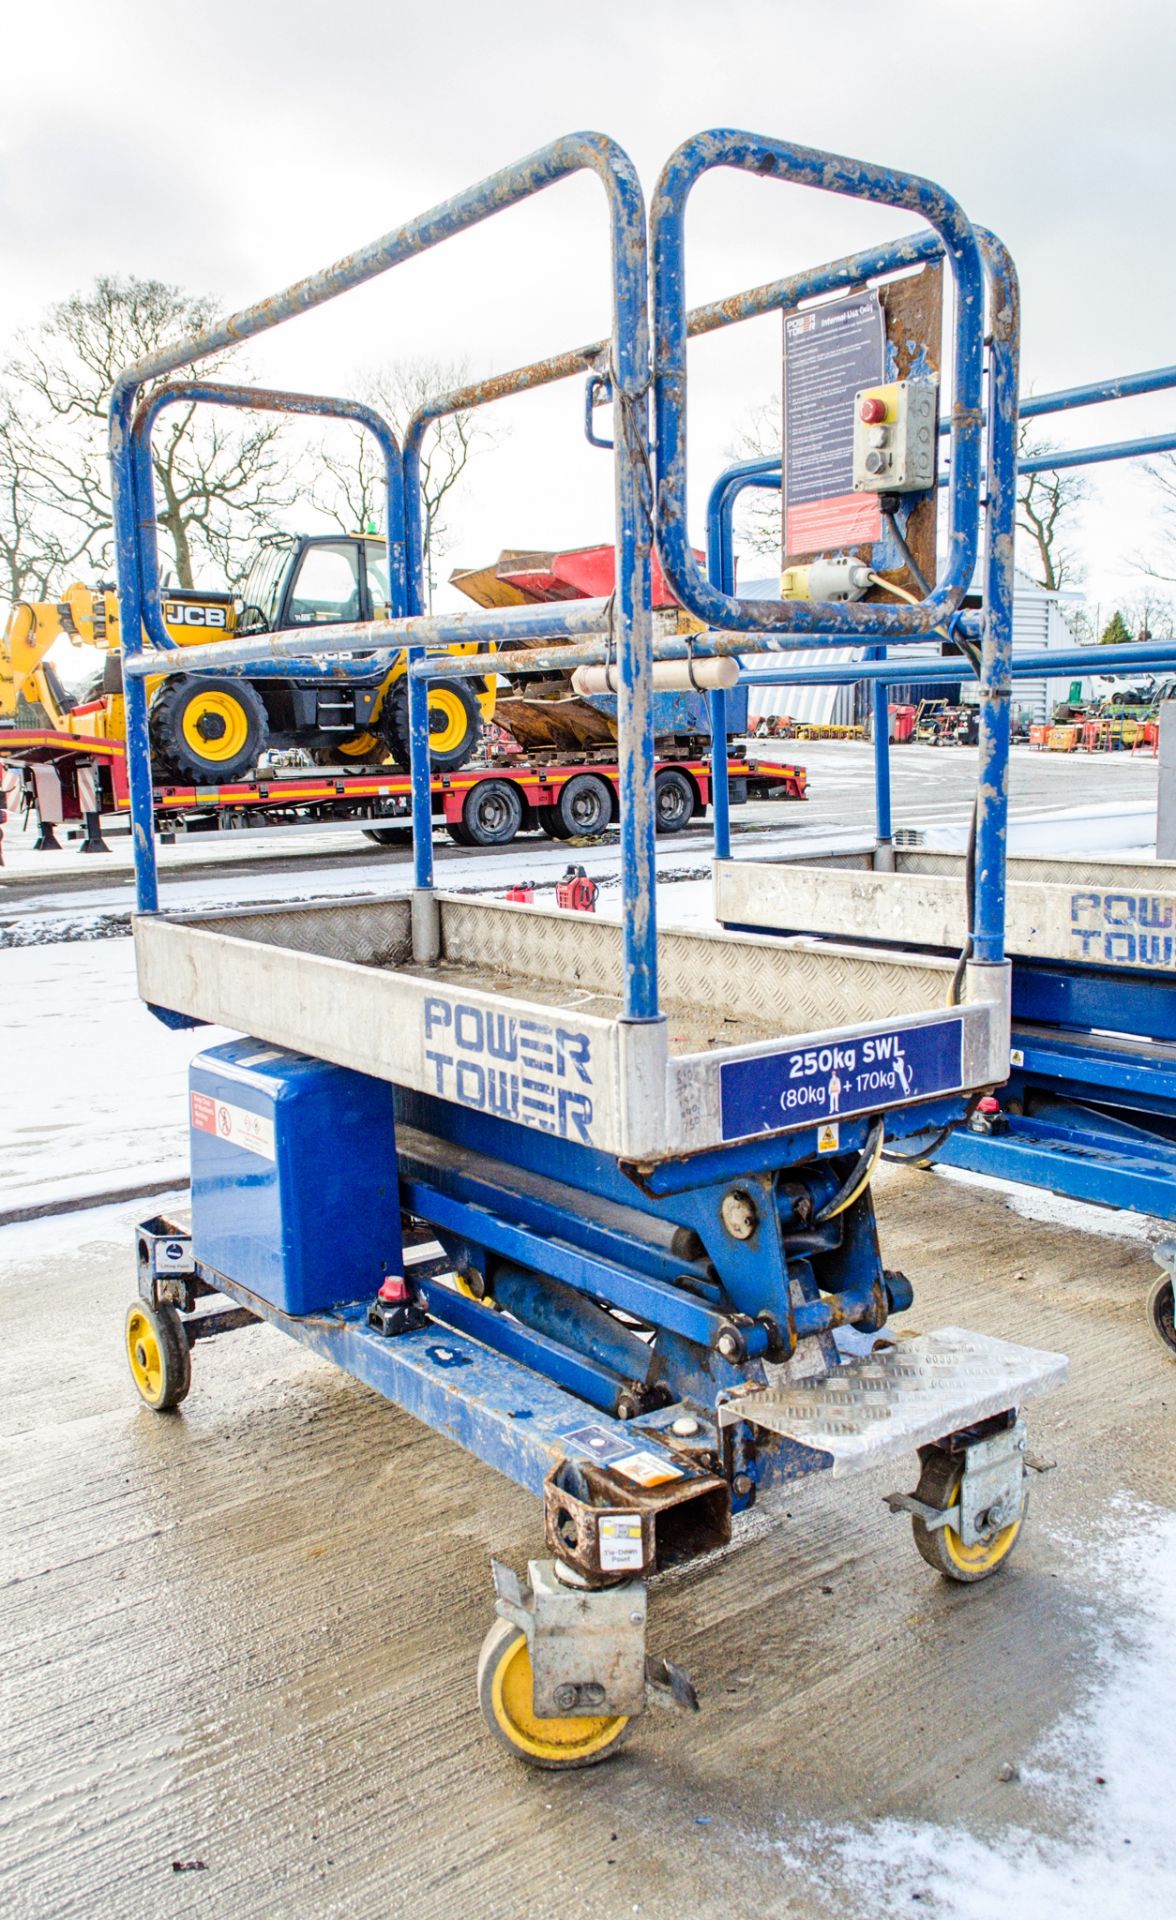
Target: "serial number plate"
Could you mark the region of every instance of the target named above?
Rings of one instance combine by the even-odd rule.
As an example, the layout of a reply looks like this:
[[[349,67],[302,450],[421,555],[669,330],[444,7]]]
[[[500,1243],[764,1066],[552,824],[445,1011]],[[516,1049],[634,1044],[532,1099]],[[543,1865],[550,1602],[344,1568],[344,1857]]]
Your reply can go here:
[[[958,1090],[962,1084],[962,1020],[956,1019],[935,1024],[865,1036],[849,1041],[725,1062],[720,1068],[722,1131],[725,1140],[860,1115]]]

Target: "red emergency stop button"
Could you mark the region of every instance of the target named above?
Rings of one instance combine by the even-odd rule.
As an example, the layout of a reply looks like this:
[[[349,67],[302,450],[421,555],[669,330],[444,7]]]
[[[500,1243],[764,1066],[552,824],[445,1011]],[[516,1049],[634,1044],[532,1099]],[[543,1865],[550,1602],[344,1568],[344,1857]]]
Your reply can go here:
[[[986,1115],[998,1114],[1001,1110],[999,1100],[990,1095],[981,1098],[977,1104],[977,1111]]]
[[[867,396],[860,402],[859,411],[859,417],[865,424],[874,425],[885,422],[887,415],[887,409],[885,401],[875,396]]]

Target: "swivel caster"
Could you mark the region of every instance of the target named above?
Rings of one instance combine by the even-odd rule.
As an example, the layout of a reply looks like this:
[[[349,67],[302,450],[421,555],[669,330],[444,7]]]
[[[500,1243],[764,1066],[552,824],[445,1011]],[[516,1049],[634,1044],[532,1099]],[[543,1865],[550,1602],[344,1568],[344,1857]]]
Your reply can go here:
[[[1176,1319],[1174,1315],[1174,1303],[1173,1280],[1170,1272],[1163,1272],[1157,1278],[1149,1292],[1146,1305],[1149,1324],[1155,1336],[1170,1355],[1176,1355]]]
[[[628,1737],[633,1723],[632,1716],[578,1716],[541,1718],[534,1712],[532,1667],[526,1634],[509,1619],[496,1619],[483,1642],[477,1673],[478,1700],[489,1728],[502,1745],[517,1758],[534,1767],[547,1770],[568,1770],[597,1764],[613,1755]]]
[[[187,1396],[191,1383],[191,1358],[186,1332],[177,1312],[169,1305],[153,1306],[139,1299],[128,1310],[125,1329],[127,1358],[135,1385],[145,1404],[156,1412],[172,1411]]]
[[[990,1537],[967,1545],[959,1532],[948,1524],[931,1527],[917,1511],[911,1516],[915,1545],[922,1558],[944,1577],[964,1583],[976,1583],[997,1571],[1009,1558],[1024,1523],[1028,1507],[1028,1492],[1023,1477],[1015,1511]],[[964,1463],[960,1456],[935,1447],[926,1453],[914,1500],[942,1513],[959,1505]]]

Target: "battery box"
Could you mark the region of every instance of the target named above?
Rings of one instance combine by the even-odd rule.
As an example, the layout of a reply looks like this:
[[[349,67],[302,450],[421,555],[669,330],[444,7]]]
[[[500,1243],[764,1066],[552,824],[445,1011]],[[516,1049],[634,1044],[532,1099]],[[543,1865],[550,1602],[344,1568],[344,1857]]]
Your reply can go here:
[[[403,1272],[392,1086],[388,1083],[252,1039],[238,1039],[199,1054],[190,1066],[190,1142],[193,1249],[197,1261],[292,1315],[313,1314],[342,1302],[373,1297],[387,1274]]]

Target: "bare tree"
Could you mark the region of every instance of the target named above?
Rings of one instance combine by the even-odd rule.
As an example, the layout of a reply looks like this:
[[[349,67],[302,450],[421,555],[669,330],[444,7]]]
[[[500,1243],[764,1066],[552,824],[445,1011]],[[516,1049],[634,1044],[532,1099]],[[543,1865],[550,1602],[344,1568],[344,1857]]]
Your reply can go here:
[[[1171,640],[1176,634],[1176,604],[1171,597],[1153,586],[1141,585],[1121,604],[1126,621],[1136,640]]]
[[[22,457],[23,439],[20,420],[8,395],[0,393],[0,599],[12,603],[22,599],[45,599],[54,584],[63,584],[67,575],[86,554],[87,540],[85,530],[50,524],[30,486],[31,476]]]
[[[1153,557],[1137,556],[1137,563],[1143,572],[1151,578],[1167,582],[1176,582],[1176,455],[1169,453],[1161,456],[1156,460],[1145,463],[1144,470],[1158,495],[1159,515],[1159,542],[1164,564],[1158,564]]]
[[[780,495],[775,491],[756,488],[742,493],[736,506],[738,543],[755,553],[771,557],[776,565],[780,564],[783,548]],[[758,404],[748,412],[733,442],[725,449],[725,458],[731,463],[780,456],[782,444],[782,406],[779,398]]]
[[[51,308],[40,326],[18,338],[16,351],[4,369],[0,407],[0,481],[4,492],[0,544],[14,598],[28,586],[44,593],[62,585],[68,568],[112,571],[113,539],[106,438],[107,403],[116,374],[164,344],[205,327],[217,311],[214,302],[157,281],[102,276],[88,293],[79,293]],[[193,587],[198,563],[211,565],[230,587],[244,574],[259,531],[272,525],[295,500],[279,421],[183,405],[162,414],[154,435],[154,472],[164,565],[170,561],[180,586]],[[202,376],[224,377],[227,355],[202,364]]]
[[[435,564],[449,548],[448,503],[472,456],[495,442],[497,430],[488,429],[478,411],[466,411],[445,415],[427,429],[422,445],[421,482],[427,586],[431,606]],[[338,434],[319,448],[320,483],[314,494],[315,505],[346,532],[384,526],[386,499],[383,464],[373,436],[356,428],[342,447]],[[365,370],[359,380],[360,396],[389,422],[401,443],[412,414],[426,401],[465,385],[469,377],[465,363],[418,358],[387,363]]]
[[[1078,472],[1047,469],[1019,475],[1017,494],[1017,529],[1028,558],[1027,570],[1046,590],[1055,591],[1068,584],[1077,584],[1085,575],[1072,543],[1074,510],[1089,496],[1089,483]],[[1019,422],[1017,452],[1018,462],[1040,459],[1058,450],[1056,443],[1034,435],[1030,421]]]

